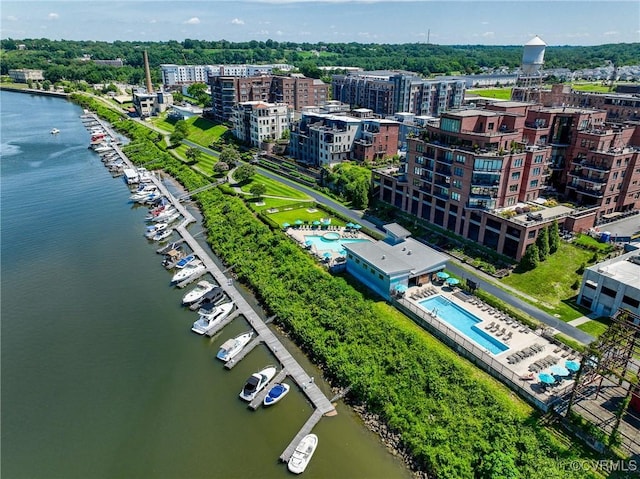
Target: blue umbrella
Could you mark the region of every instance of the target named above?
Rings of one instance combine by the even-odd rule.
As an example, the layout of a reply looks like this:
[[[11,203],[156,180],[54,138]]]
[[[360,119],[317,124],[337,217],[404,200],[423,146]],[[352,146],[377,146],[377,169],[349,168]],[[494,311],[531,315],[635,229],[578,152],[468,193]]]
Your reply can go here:
[[[569,370],[563,366],[558,364],[551,366],[550,370],[552,374],[557,376],[564,377],[569,375]]]
[[[358,230],[362,228],[363,227],[359,224],[355,224],[354,223],[353,228]]]
[[[565,367],[569,370],[575,372],[579,370],[580,366],[581,365],[577,362],[572,360],[567,360],[565,363]]]
[[[332,256],[333,255],[329,252],[326,252],[322,255],[326,258],[331,258]]]
[[[539,379],[542,383],[548,384],[552,384],[555,383],[555,378],[550,374],[546,373],[542,373],[538,375]]]
[[[443,271],[441,271],[436,274],[436,276],[440,279],[446,279],[450,277],[451,276],[447,273]]]
[[[350,222],[346,224],[346,227],[349,228],[353,228],[355,225],[352,223]]]
[[[290,226],[290,224],[286,222],[282,224],[282,227],[285,228],[289,228]]]
[[[321,220],[323,224],[327,225],[330,224],[331,224],[331,218],[325,218]]]
[[[340,250],[339,254],[342,256],[346,255],[347,251],[345,249],[341,249],[343,250]]]
[[[302,220],[298,219],[296,220],[295,220],[294,224],[297,225],[302,225],[304,222]]]
[[[406,292],[408,288],[406,285],[402,284],[396,284],[395,286],[395,290],[398,292]]]
[[[316,220],[311,223],[315,226],[319,226],[321,224],[320,221]]]
[[[447,284],[451,285],[455,285],[459,284],[460,281],[456,278],[451,277],[446,279]]]

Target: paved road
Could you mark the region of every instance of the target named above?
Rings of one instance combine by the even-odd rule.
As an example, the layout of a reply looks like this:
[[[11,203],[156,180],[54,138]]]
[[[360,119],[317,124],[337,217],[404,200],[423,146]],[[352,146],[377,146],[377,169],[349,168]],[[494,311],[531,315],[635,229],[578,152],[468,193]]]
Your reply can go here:
[[[503,301],[525,312],[534,318],[585,345],[591,343],[595,338],[579,329],[564,322],[513,295],[495,285],[495,281],[483,273],[471,273],[460,268],[456,259],[451,257],[448,268],[455,274],[465,278],[473,277],[479,287]],[[283,183],[293,188],[303,192],[314,198],[317,202],[325,204],[346,217],[372,230],[383,232],[382,228],[375,224],[362,218],[362,213],[350,209],[310,188],[283,177],[263,168],[256,167],[260,174]],[[218,152],[196,144],[184,141],[189,145],[198,148],[204,152],[218,157]]]

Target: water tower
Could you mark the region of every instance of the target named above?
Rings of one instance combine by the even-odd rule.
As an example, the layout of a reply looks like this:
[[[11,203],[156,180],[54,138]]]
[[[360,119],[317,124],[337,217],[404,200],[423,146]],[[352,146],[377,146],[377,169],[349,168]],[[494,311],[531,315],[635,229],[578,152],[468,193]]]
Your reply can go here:
[[[523,52],[521,70],[517,83],[519,88],[513,89],[513,96],[518,96],[518,98],[512,98],[527,101],[532,101],[537,99],[542,83],[543,76],[542,71],[546,44],[538,35],[533,38],[524,45]]]

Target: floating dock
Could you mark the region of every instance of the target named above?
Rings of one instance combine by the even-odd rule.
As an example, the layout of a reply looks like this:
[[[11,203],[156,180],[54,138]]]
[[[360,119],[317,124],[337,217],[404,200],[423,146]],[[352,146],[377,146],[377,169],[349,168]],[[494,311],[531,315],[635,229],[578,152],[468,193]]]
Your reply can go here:
[[[182,203],[173,196],[162,182],[156,175],[152,175],[152,181],[180,213],[185,219],[174,229],[206,266],[206,270],[200,275],[194,276],[180,283],[179,287],[185,286],[204,274],[209,273],[236,305],[237,310],[207,335],[213,336],[239,315],[243,315],[257,333],[256,338],[244,348],[242,352],[224,366],[230,369],[260,343],[264,343],[279,362],[282,369],[270,384],[250,403],[249,408],[257,409],[273,384],[280,382],[287,376],[291,377],[312,404],[315,410],[280,456],[281,460],[285,462],[290,458],[297,445],[304,436],[308,434],[324,415],[333,415],[337,414],[335,407],[316,384],[313,377],[309,376],[262,319],[258,315],[234,286],[232,279],[228,278],[214,262],[206,251],[188,231],[187,226],[196,221]],[[129,167],[135,167],[115,143],[112,147]],[[111,131],[104,123],[94,116],[95,120],[99,122],[106,131]],[[184,196],[190,198],[194,191]]]

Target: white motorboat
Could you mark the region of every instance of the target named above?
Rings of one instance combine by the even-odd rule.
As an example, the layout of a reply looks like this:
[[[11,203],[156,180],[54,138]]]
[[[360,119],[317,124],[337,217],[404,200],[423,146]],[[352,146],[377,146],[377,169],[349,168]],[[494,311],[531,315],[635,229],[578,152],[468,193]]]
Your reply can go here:
[[[171,281],[174,283],[178,283],[187,279],[197,274],[202,273],[206,271],[206,267],[202,261],[198,260],[197,261],[193,261],[183,268],[176,272],[173,276]]]
[[[234,306],[233,301],[216,306],[213,305],[209,308],[202,308],[199,312],[200,315],[198,320],[193,323],[192,330],[198,334],[203,335],[208,333],[217,325],[230,314]]]
[[[170,206],[168,206],[150,221],[157,222],[167,222],[168,224],[168,218],[169,218],[176,213],[177,213],[177,211],[174,207]]]
[[[151,239],[158,233],[166,229],[167,229],[168,225],[167,223],[155,223],[155,224],[147,227],[145,233],[145,237],[149,239]]]
[[[290,388],[289,384],[283,383],[277,383],[271,388],[263,400],[263,405],[266,406],[272,405],[278,402],[289,392]]]
[[[178,220],[181,216],[181,215],[177,210],[176,212],[167,217],[165,220],[166,223],[171,224]]]
[[[197,256],[193,254],[189,254],[176,263],[175,268],[180,269],[184,268],[190,263],[197,259]]]
[[[234,338],[228,340],[223,343],[220,348],[216,356],[219,359],[225,362],[229,361],[239,353],[249,342],[252,338],[254,333],[251,331],[242,334]]]
[[[212,290],[215,286],[215,285],[205,280],[201,280],[203,281],[198,282],[196,286],[190,291],[183,296],[182,303],[186,305],[193,303],[197,301],[203,297],[207,292]]]
[[[56,128],[53,128],[50,132],[50,134],[55,135],[59,134],[60,132],[60,130]]]
[[[166,240],[172,235],[174,230],[170,228],[161,231],[155,234],[152,238],[153,241],[161,242]]]
[[[271,380],[275,376],[277,371],[274,366],[267,366],[260,371],[252,374],[247,380],[239,395],[241,399],[251,402],[255,397]]]
[[[308,434],[300,441],[288,462],[288,468],[290,472],[297,474],[304,472],[316,449],[318,444],[318,437],[314,434]]]

